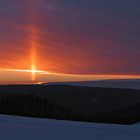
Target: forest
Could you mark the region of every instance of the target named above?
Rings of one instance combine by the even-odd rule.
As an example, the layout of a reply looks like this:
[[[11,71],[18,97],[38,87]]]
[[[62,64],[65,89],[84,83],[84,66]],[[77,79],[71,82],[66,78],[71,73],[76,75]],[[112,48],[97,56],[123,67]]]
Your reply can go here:
[[[65,120],[81,121],[88,122],[112,123],[123,124],[132,124],[140,121],[140,107],[139,96],[140,90],[118,89],[113,89],[97,88],[88,88],[73,86],[62,85],[54,86],[47,87],[34,85],[30,86],[20,85],[21,86],[16,86],[0,86],[0,114],[4,114],[21,116],[32,117],[45,118]],[[108,92],[108,96],[107,98],[111,97],[110,103],[108,99],[104,101],[105,98],[101,99],[97,102],[87,103],[86,98],[92,98],[91,95],[97,98],[103,94],[101,91],[105,91],[104,96],[106,98],[106,92]],[[121,102],[116,105],[113,109],[112,101],[121,99],[119,98],[115,98],[115,95],[111,96],[116,90],[117,97],[120,94],[126,94],[121,97],[126,99],[124,100],[125,104],[124,106],[123,102],[121,107]],[[81,106],[81,111],[75,110],[76,106],[76,102],[71,103],[74,95],[77,101],[77,105]],[[59,95],[61,100],[63,95],[65,102],[57,100]],[[105,105],[108,100],[110,108]],[[94,94],[95,89],[99,93]],[[78,92],[78,96],[72,94]],[[85,98],[85,103],[83,99],[81,104],[80,100]],[[87,92],[91,92],[89,97]],[[87,94],[82,95],[84,91]],[[56,98],[54,99],[50,96],[51,95]],[[84,110],[89,110],[88,113]],[[82,104],[86,104],[83,107]],[[91,113],[90,110],[94,110]],[[68,92],[73,92],[71,94]],[[131,102],[131,104],[126,102]],[[37,91],[39,92],[37,95]],[[65,96],[68,98],[64,98]],[[136,97],[134,98],[134,99],[131,97]],[[137,100],[135,98],[139,98]],[[73,104],[73,106],[69,105]],[[45,95],[44,90],[46,93]],[[79,96],[79,101],[78,99]]]

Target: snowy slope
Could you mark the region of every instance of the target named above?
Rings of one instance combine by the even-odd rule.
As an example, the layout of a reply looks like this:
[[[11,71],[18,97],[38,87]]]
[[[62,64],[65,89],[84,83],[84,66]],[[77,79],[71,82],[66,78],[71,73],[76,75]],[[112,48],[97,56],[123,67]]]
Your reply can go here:
[[[103,80],[101,81],[86,82],[82,82],[78,84],[88,86],[95,87],[108,87],[113,88],[111,87],[116,88],[125,88],[136,89],[140,89],[140,80]]]
[[[73,122],[67,121],[61,121],[45,119],[39,119],[20,117],[8,116],[4,115],[0,115],[0,140],[139,140],[140,138],[140,124],[130,125],[131,126],[117,125],[106,124],[90,123]]]
[[[50,85],[59,84],[57,85],[63,84],[76,85],[81,86],[96,87],[100,87],[115,88],[123,88],[136,89],[140,89],[140,79],[134,80],[130,79],[132,80],[107,80],[91,81],[75,82],[67,82],[51,83],[50,83],[46,85]]]

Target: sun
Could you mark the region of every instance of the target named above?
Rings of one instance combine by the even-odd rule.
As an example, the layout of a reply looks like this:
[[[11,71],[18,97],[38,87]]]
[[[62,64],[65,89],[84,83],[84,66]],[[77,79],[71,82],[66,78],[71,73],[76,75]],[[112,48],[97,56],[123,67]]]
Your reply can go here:
[[[31,73],[31,80],[34,81],[36,80],[36,74],[38,73],[42,74],[40,73],[51,74],[50,72],[46,71],[38,70],[35,64],[36,63],[32,63],[31,65],[31,69],[29,70],[25,70]]]

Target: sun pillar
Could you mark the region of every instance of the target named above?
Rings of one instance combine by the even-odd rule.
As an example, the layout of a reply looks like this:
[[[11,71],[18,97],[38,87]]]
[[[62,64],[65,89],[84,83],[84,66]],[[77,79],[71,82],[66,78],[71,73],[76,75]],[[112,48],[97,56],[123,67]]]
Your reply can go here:
[[[29,0],[28,2],[30,6],[28,10],[27,11],[29,23],[30,24],[26,27],[28,28],[29,44],[31,54],[29,55],[31,55],[30,62],[31,60],[30,64],[31,76],[31,80],[34,81],[36,80],[37,62],[37,58],[36,54],[38,39],[38,21],[37,17],[38,17],[37,15],[39,14],[38,11],[39,13],[38,9],[39,7],[38,6],[39,0]]]
[[[32,81],[35,81],[36,77],[36,68],[35,64],[32,64],[31,68],[32,72],[31,73],[31,77]]]
[[[36,62],[36,43],[35,39],[32,39],[31,42],[31,69],[30,67],[31,71],[31,77],[32,81],[35,81],[36,77],[36,69],[37,71]]]
[[[37,71],[36,62],[36,41],[35,37],[36,33],[35,35],[34,31],[32,31],[32,35],[33,33],[31,40],[30,39],[31,53],[31,67],[30,65],[31,73],[31,77],[32,81],[35,81],[36,77],[36,69]]]

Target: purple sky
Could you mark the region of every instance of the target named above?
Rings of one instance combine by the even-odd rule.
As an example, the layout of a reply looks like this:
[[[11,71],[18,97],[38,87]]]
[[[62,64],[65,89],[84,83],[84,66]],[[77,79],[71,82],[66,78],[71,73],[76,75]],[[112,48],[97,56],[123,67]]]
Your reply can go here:
[[[36,50],[36,64],[38,69],[47,70],[55,72],[82,74],[140,74],[140,7],[140,0],[115,0],[117,1],[109,0],[0,0],[0,68],[20,68],[29,69],[30,64],[29,61],[33,43]]]

